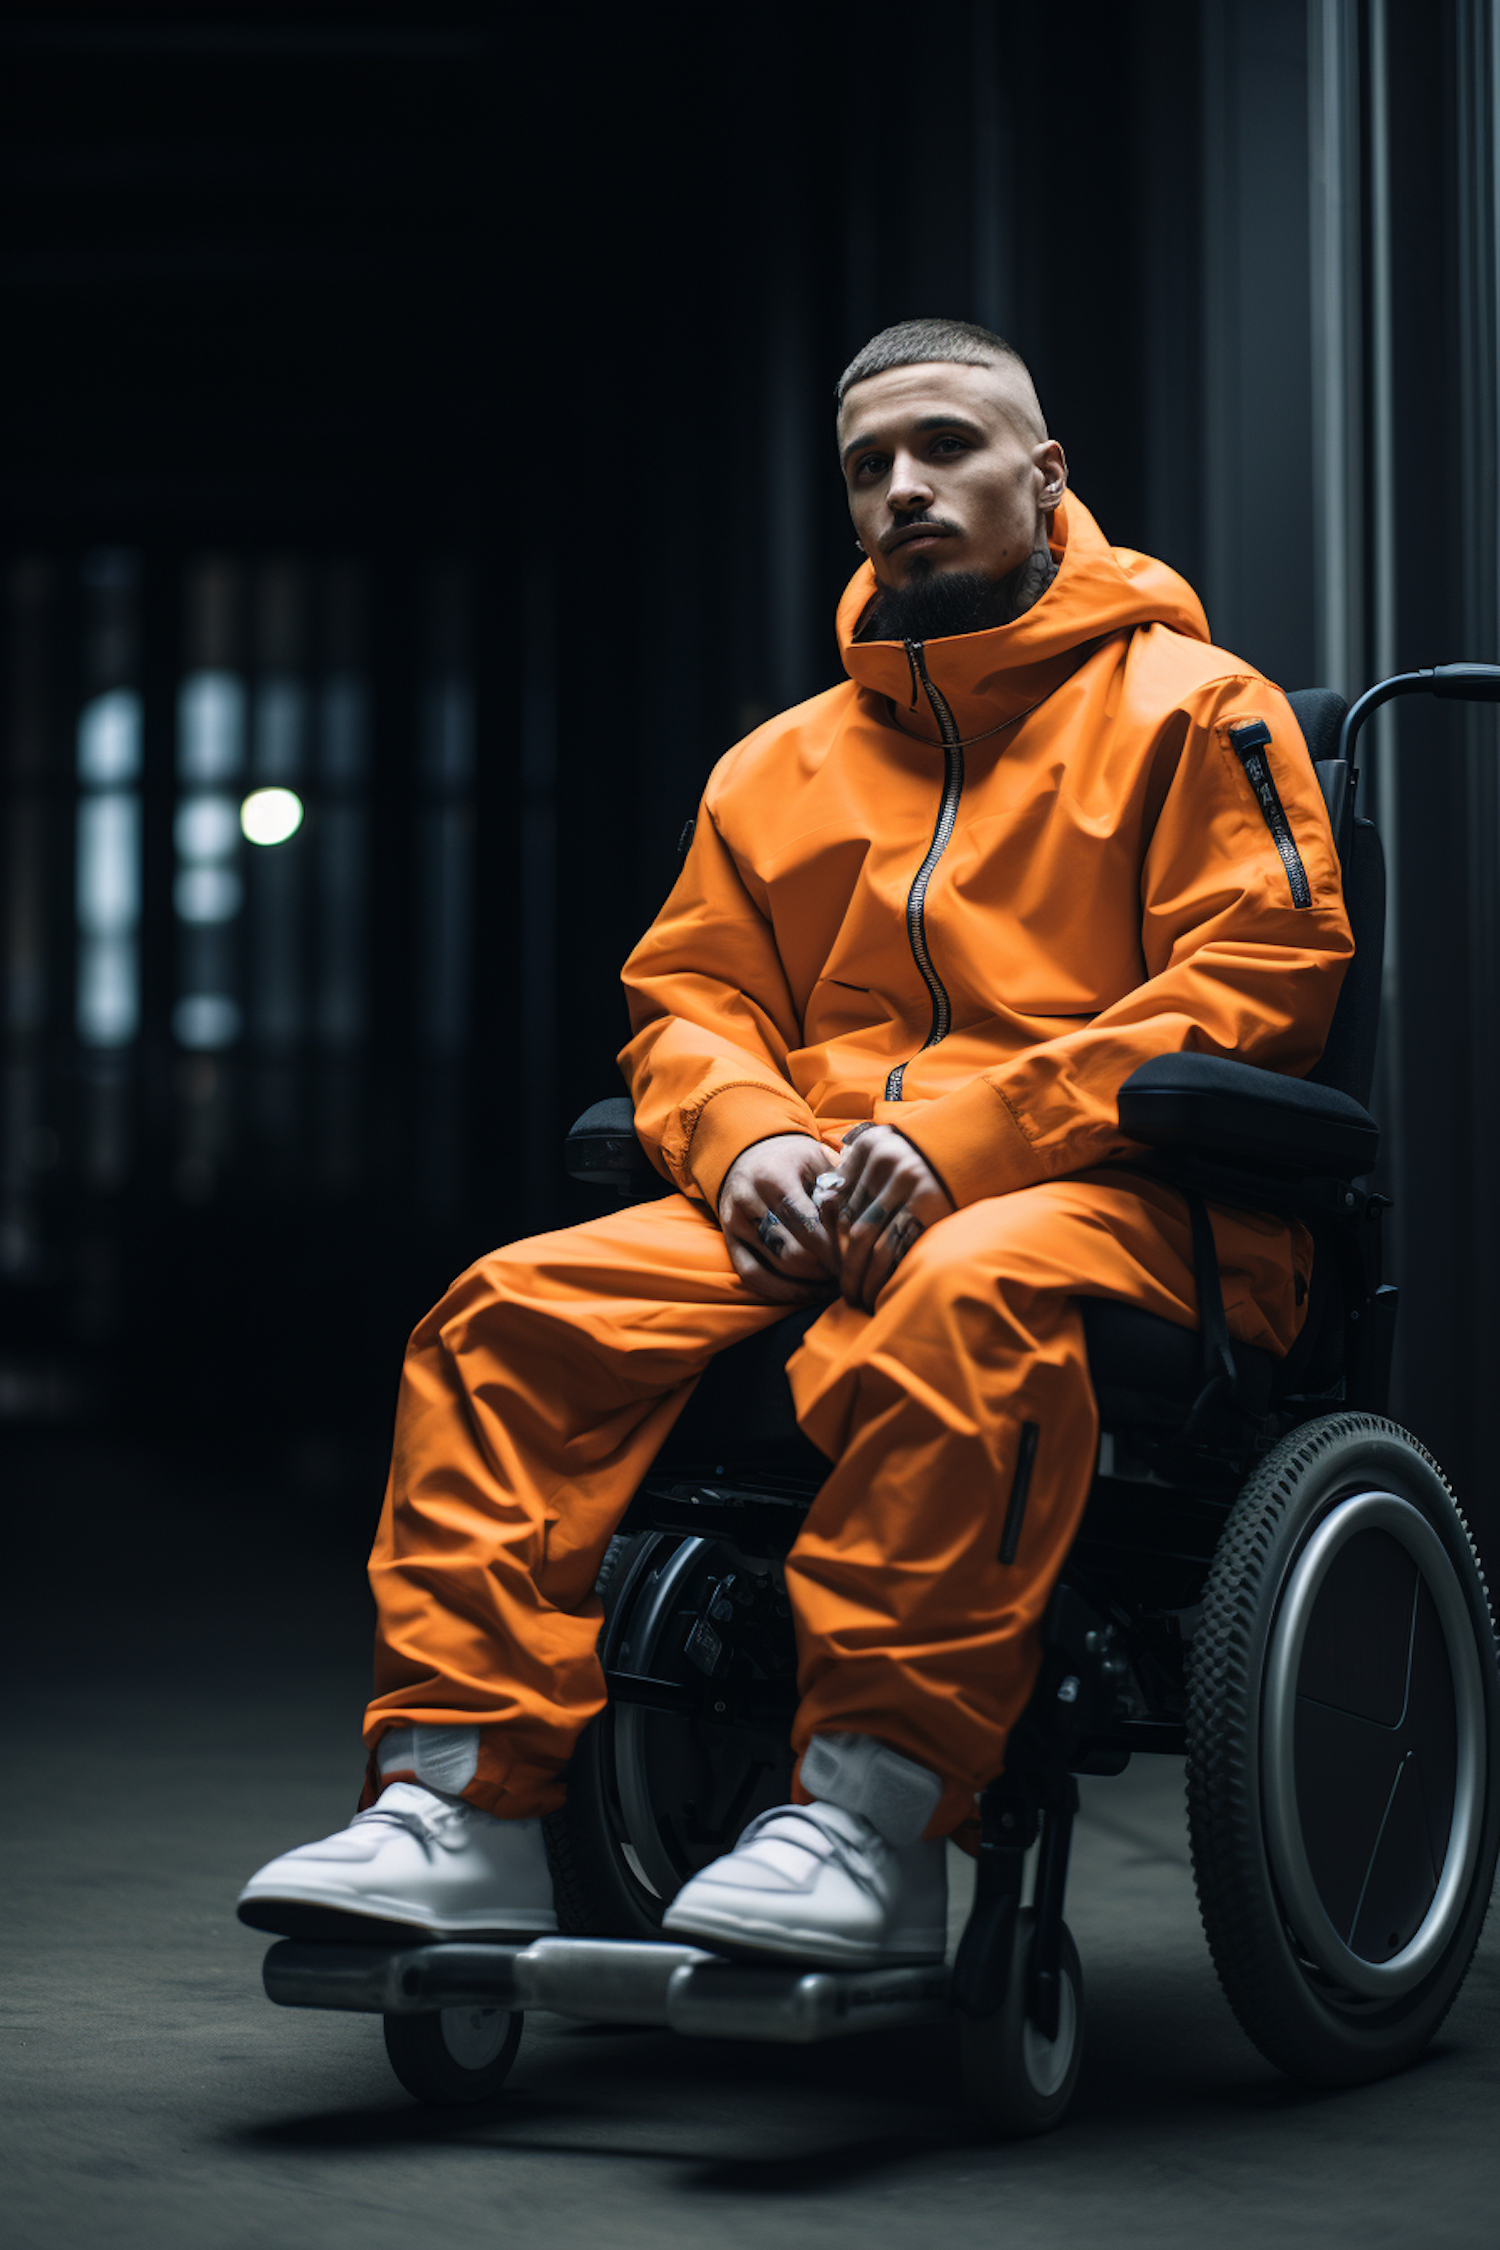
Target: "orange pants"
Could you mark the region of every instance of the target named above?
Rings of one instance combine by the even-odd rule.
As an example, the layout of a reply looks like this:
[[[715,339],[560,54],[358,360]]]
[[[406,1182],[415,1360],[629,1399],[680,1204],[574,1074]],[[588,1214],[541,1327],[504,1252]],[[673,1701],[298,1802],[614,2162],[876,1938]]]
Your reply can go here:
[[[979,1201],[923,1233],[868,1315],[834,1299],[789,1364],[798,1422],[833,1464],[786,1565],[800,1658],[796,1750],[822,1731],[867,1731],[942,1776],[947,1786],[930,1833],[951,1831],[1001,1767],[1007,1734],[1026,1702],[1039,1660],[1037,1626],[1088,1496],[1099,1436],[1077,1293],[1124,1299],[1182,1325],[1197,1321],[1188,1218],[1179,1195],[1123,1173],[1099,1172]],[[364,1739],[411,1721],[480,1726],[479,1770],[465,1795],[496,1814],[535,1815],[562,1802],[561,1775],[580,1731],[606,1700],[595,1646],[602,1610],[593,1588],[607,1542],[711,1355],[782,1315],[751,1297],[733,1272],[717,1223],[703,1205],[677,1195],[497,1251],[469,1268],[413,1334],[404,1364],[390,1481],[369,1571],[378,1611],[375,1688]],[[1215,1213],[1226,1306],[1235,1337],[1284,1353],[1299,1326],[1293,1266],[1307,1266],[1307,1238],[1270,1219]],[[1024,1422],[1039,1430],[1019,1546],[1008,1566],[997,1557]]]

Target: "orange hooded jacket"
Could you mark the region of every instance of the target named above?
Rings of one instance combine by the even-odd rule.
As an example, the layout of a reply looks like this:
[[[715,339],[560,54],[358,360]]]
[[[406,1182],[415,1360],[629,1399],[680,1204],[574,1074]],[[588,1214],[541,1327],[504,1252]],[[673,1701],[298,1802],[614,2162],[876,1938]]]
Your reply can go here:
[[[1116,1117],[1119,1086],[1146,1058],[1181,1049],[1221,1054],[1301,1076],[1321,1054],[1352,943],[1326,811],[1293,715],[1278,689],[1212,644],[1198,598],[1166,565],[1110,545],[1071,494],[1053,519],[1057,576],[1035,607],[1002,628],[920,644],[855,639],[875,583],[866,563],[847,588],[836,621],[847,681],[758,728],[713,769],[679,881],[623,970],[634,1035],[621,1056],[646,1150],[676,1186],[715,1205],[729,1165],[756,1140],[798,1130],[836,1142],[857,1119],[893,1123],[920,1148],[960,1207],[1132,1153]]]

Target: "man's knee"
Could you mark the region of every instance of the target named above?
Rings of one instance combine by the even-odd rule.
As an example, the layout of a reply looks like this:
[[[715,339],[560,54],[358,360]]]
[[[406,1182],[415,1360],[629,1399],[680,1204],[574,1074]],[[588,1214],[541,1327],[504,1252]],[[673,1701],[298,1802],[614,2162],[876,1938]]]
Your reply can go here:
[[[510,1308],[535,1300],[536,1251],[542,1238],[529,1238],[492,1250],[458,1274],[409,1335],[407,1357],[436,1349],[450,1355],[461,1351],[472,1338],[476,1322],[488,1328]]]

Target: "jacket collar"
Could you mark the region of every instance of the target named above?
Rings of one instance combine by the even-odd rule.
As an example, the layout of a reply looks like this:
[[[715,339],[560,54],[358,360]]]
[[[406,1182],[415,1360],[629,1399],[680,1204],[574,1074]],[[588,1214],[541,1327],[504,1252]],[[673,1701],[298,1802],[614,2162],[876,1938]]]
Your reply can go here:
[[[948,704],[966,741],[1017,718],[1050,696],[1103,638],[1144,623],[1164,623],[1205,642],[1210,636],[1202,607],[1186,583],[1166,566],[1128,550],[1112,549],[1076,495],[1068,493],[1052,520],[1051,549],[1060,566],[1048,590],[1015,621],[989,630],[927,641],[922,652],[928,676]],[[905,644],[899,641],[858,641],[854,635],[876,592],[873,569],[867,560],[851,580],[838,609],[837,630],[844,668],[857,685],[889,705],[888,716],[909,733],[935,745],[942,741],[938,720],[920,686]]]

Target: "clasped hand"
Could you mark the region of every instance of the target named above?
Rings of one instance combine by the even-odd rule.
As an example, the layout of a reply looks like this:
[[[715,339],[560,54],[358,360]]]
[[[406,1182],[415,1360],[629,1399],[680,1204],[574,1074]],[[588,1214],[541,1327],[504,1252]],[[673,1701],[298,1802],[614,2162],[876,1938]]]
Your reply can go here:
[[[772,1303],[801,1303],[821,1287],[837,1286],[849,1304],[872,1310],[879,1291],[924,1228],[955,1209],[946,1189],[912,1142],[892,1126],[872,1125],[854,1129],[836,1162],[825,1142],[799,1134],[775,1136],[752,1145],[736,1161],[724,1178],[717,1211],[734,1268],[754,1295]]]

